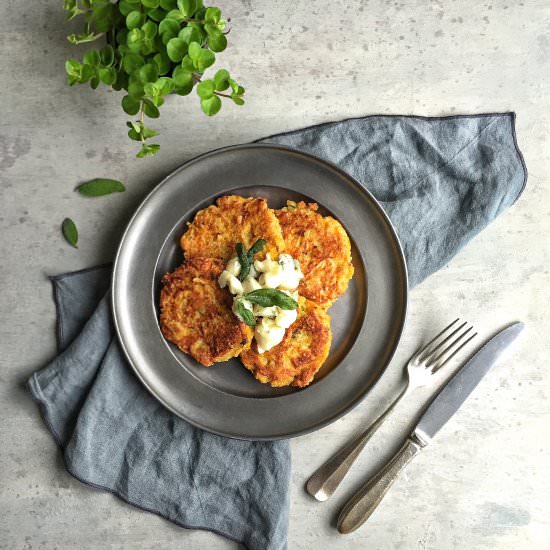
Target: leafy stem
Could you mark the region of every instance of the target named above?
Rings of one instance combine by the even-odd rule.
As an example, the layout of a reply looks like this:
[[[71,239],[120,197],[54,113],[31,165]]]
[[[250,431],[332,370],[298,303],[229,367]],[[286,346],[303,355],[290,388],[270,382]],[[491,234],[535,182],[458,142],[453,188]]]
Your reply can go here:
[[[79,44],[107,37],[104,47],[87,51],[82,60],[70,59],[65,64],[69,85],[88,83],[95,89],[101,83],[126,93],[122,99],[122,108],[130,116],[138,115],[138,121],[128,123],[128,137],[140,143],[139,158],[155,154],[161,147],[157,144],[149,144],[147,140],[158,133],[145,125],[145,118],[159,118],[159,110],[168,95],[189,95],[194,88],[199,98],[202,111],[209,116],[215,115],[222,107],[221,98],[230,99],[237,105],[244,104],[244,88],[237,83],[225,69],[220,69],[210,78],[204,78],[205,71],[215,63],[217,54],[227,47],[226,23],[218,7],[205,7],[202,0],[121,0],[117,2],[106,0],[63,0],[68,19],[83,18],[83,32],[67,37],[72,43]]]

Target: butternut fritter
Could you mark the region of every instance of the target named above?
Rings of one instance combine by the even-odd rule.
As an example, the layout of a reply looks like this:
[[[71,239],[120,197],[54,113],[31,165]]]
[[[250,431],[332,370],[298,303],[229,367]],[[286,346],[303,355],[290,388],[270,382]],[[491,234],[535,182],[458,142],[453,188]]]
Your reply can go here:
[[[284,249],[285,245],[279,223],[273,210],[269,209],[266,200],[261,198],[245,198],[238,196],[223,196],[216,201],[216,205],[212,205],[198,212],[186,231],[181,238],[180,243],[186,258],[201,257],[218,258],[226,262],[235,254],[235,246],[237,242],[242,242],[247,249],[252,246],[257,239],[262,238],[266,240],[267,244],[265,249],[256,256],[262,260],[268,251],[275,259]]]
[[[274,387],[289,386],[304,387],[311,383],[316,373],[321,367],[328,356],[332,335],[330,325],[330,317],[323,308],[310,301],[300,297],[300,308],[298,318],[286,331],[284,338],[280,344],[262,354],[258,353],[255,340],[249,350],[242,352],[240,357],[245,367],[251,371],[260,382],[269,384]]]
[[[193,258],[186,261],[173,272],[164,275],[160,301],[161,310],[160,321],[161,331],[165,337],[205,366],[209,366],[216,362],[226,361],[238,355],[244,350],[249,348],[252,340],[252,330],[238,319],[231,311],[232,298],[227,291],[219,288],[217,279],[224,268],[224,262],[218,259],[204,258]]]
[[[287,253],[299,261],[304,277],[298,289],[301,295],[327,308],[346,290],[349,282],[353,276],[354,270],[351,258],[351,245],[348,235],[340,223],[330,216],[323,217],[317,212],[318,204],[301,202],[295,204],[288,201],[286,207],[275,212],[281,225]]]

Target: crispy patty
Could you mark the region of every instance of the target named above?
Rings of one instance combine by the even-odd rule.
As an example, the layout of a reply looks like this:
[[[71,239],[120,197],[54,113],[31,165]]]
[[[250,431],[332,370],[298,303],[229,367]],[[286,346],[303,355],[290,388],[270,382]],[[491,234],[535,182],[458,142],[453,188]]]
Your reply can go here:
[[[235,254],[235,244],[241,242],[248,248],[252,246],[257,239],[262,238],[267,241],[266,249],[257,255],[257,259],[262,259],[268,251],[275,259],[284,249],[285,245],[279,223],[273,210],[269,209],[266,200],[261,198],[245,198],[238,196],[223,196],[217,200],[215,205],[210,206],[198,212],[186,231],[181,238],[180,243],[186,258],[201,257],[218,258],[226,262]]]
[[[351,255],[351,245],[348,235],[340,223],[330,216],[323,217],[317,211],[318,207],[316,203],[307,204],[303,201],[295,204],[289,201],[286,207],[275,212],[281,226],[286,247],[285,251],[299,261],[304,277],[298,289],[301,295],[327,308],[347,289],[348,283],[353,276],[354,270]]]
[[[270,384],[274,387],[286,386],[290,385],[300,387],[304,387],[311,383],[316,373],[321,367],[328,356],[332,335],[330,325],[330,317],[323,308],[310,301],[300,297],[300,308],[297,320],[286,330],[284,338],[280,344],[262,354],[258,353],[255,339],[250,348],[242,353],[240,357],[245,367],[251,371],[260,382]]]
[[[160,321],[161,330],[165,338],[177,345],[182,351],[189,354],[205,366],[209,366],[216,362],[226,361],[238,355],[244,350],[249,348],[252,340],[252,330],[238,319],[231,311],[232,297],[227,291],[219,288],[217,279],[224,268],[224,262],[218,259],[204,258],[193,258],[186,261],[173,272],[164,275],[160,301],[161,310]]]

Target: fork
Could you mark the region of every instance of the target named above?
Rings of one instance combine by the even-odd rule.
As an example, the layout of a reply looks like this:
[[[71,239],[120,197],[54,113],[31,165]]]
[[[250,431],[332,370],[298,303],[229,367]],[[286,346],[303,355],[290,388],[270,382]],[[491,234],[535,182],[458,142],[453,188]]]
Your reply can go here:
[[[325,501],[335,492],[354,462],[369,440],[400,401],[414,389],[426,385],[429,381],[432,375],[440,369],[478,334],[470,334],[473,327],[466,322],[462,322],[457,318],[411,357],[406,367],[407,377],[407,384],[394,400],[380,416],[352,441],[341,449],[326,462],[311,476],[306,485],[306,489],[309,494],[319,501]]]

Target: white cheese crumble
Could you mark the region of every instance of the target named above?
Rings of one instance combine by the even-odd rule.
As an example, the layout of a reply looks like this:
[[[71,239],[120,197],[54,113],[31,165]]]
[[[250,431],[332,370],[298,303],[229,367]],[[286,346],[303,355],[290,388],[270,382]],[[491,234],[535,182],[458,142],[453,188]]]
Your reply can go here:
[[[271,349],[283,340],[286,329],[292,325],[297,317],[297,310],[284,310],[277,306],[263,307],[246,300],[245,295],[250,292],[264,288],[281,290],[297,301],[299,296],[296,290],[303,276],[298,261],[288,254],[281,254],[277,260],[273,260],[269,253],[263,261],[258,260],[254,261],[249,273],[245,280],[241,282],[238,277],[241,269],[241,265],[237,256],[230,259],[218,280],[219,286],[223,288],[227,287],[234,296],[234,301],[232,311],[241,321],[243,320],[238,312],[238,302],[242,303],[244,307],[252,312],[256,319],[254,334],[256,340],[258,352],[261,354]]]

